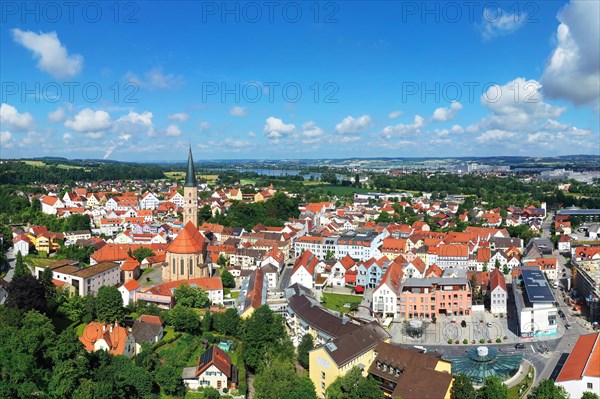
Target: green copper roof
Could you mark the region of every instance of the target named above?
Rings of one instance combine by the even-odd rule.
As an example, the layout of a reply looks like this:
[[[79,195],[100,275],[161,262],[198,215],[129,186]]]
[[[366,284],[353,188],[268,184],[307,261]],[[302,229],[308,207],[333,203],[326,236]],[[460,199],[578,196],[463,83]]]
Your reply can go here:
[[[184,186],[185,187],[197,187],[197,183],[193,160],[191,147],[190,146],[188,157],[188,161],[185,181]]]

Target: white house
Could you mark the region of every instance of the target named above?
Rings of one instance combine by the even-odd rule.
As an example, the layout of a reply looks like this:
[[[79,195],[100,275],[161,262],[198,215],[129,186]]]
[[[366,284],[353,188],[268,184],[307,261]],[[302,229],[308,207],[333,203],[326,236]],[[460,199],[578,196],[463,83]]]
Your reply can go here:
[[[185,385],[192,390],[196,390],[200,388],[212,387],[221,391],[237,387],[237,371],[236,366],[232,365],[230,357],[221,349],[216,344],[212,344],[200,357],[196,367],[187,367],[183,369],[182,378]]]
[[[92,294],[97,294],[99,288],[103,286],[114,286],[120,283],[121,279],[120,264],[115,262],[103,262],[84,268],[80,267],[77,261],[68,260],[64,259],[53,263],[47,266],[51,268],[53,273],[53,279],[59,284],[68,284],[70,289],[75,293],[81,296]],[[39,279],[45,269],[36,265],[35,270],[35,276]]]
[[[181,207],[182,208],[185,204],[185,200],[183,196],[178,192],[175,192],[169,199],[170,202],[174,203],[177,207]]]
[[[556,384],[565,388],[572,399],[577,399],[581,398],[584,392],[589,392],[596,393],[600,392],[600,360],[600,333],[594,333],[580,336],[556,379]]]
[[[264,276],[267,281],[267,285],[269,289],[273,289],[277,288],[278,276],[279,276],[277,267],[271,264],[267,264],[267,265],[260,267],[263,272]]]
[[[57,214],[57,209],[65,207],[64,203],[56,196],[44,196],[41,200],[42,212],[46,214],[55,215]]]
[[[19,236],[13,241],[14,253],[15,257],[19,251],[23,257],[29,254],[29,250],[31,245],[31,241],[27,235],[23,234]]]
[[[153,210],[159,207],[160,201],[154,194],[150,192],[146,192],[142,197],[140,200],[140,209],[151,209]]]
[[[118,290],[121,294],[123,301],[123,306],[127,306],[135,302],[135,293],[141,291],[141,284],[135,280],[131,280],[119,287]]]
[[[500,270],[494,268],[490,274],[490,289],[489,293],[490,297],[490,309],[492,314],[497,315],[507,315],[507,293],[506,284],[504,276]]]
[[[310,250],[306,250],[295,261],[290,280],[290,286],[297,283],[312,290],[314,286],[314,279],[316,272],[316,268],[319,260]]]
[[[398,315],[398,294],[399,296],[402,277],[402,272],[401,267],[398,263],[392,262],[388,267],[378,287],[373,291],[372,308],[373,311],[382,317],[391,317],[396,318]]]

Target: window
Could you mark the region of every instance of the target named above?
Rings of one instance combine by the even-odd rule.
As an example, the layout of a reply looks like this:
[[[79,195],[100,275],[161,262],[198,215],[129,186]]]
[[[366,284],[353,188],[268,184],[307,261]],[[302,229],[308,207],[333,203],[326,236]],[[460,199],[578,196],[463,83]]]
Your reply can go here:
[[[326,378],[325,373],[326,372],[321,372],[321,378],[324,379]]]
[[[587,389],[592,390],[593,388],[593,383],[589,383],[588,381],[587,385]]]
[[[180,275],[184,275],[185,271],[184,260],[182,257],[180,260]]]

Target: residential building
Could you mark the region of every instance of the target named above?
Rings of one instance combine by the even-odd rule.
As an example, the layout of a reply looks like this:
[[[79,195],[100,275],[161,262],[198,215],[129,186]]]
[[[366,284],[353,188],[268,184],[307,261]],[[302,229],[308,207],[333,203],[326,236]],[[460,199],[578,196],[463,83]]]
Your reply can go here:
[[[386,330],[376,322],[370,322],[326,342],[318,346],[309,352],[309,376],[315,386],[318,397],[324,398],[327,388],[334,382],[337,377],[344,375],[355,366],[363,367],[363,375],[367,376],[368,366],[375,360],[375,348],[381,341],[389,341],[390,337]]]
[[[156,304],[159,307],[166,309],[173,307],[175,303],[173,291],[181,285],[185,283],[192,287],[198,287],[207,292],[209,300],[216,305],[223,304],[223,289],[221,277],[203,277],[186,280],[180,280],[156,285],[145,291],[135,293],[135,301],[143,300],[143,301]]]
[[[309,250],[305,250],[295,261],[291,274],[290,281],[290,286],[297,283],[309,289],[313,289],[314,285],[314,279],[316,276],[319,259]]]
[[[159,316],[141,314],[135,321],[130,332],[134,337],[136,348],[136,353],[141,353],[141,344],[146,343],[153,344],[159,341],[163,338],[164,332],[163,328],[164,322]]]
[[[490,285],[489,289],[490,303],[490,310],[493,315],[503,315],[503,316],[507,314],[507,297],[508,295],[506,286],[505,277],[499,269],[493,269],[490,275]]]
[[[375,358],[368,369],[369,374],[379,385],[385,397],[401,398],[408,399],[439,398],[450,399],[453,380],[451,372],[451,363],[438,357],[423,353],[414,349],[401,348],[386,342],[380,342],[374,347]]]
[[[469,249],[468,245],[462,244],[444,244],[439,246],[438,251],[438,255],[436,264],[443,270],[447,268],[459,268],[466,269],[468,268],[469,254]]]
[[[381,257],[380,249],[383,239],[387,236],[387,232],[378,233],[373,230],[356,231],[350,230],[335,236],[320,237],[312,236],[305,236],[301,237],[295,241],[294,248],[297,257],[305,250],[309,250],[322,261],[329,255],[337,259],[340,259],[348,255],[354,259],[365,261],[371,258],[377,258]]]
[[[231,358],[216,344],[212,344],[199,358],[196,367],[187,367],[183,369],[182,378],[184,383],[189,389],[196,390],[200,388],[212,387],[222,392],[225,388],[232,389],[237,387],[238,379],[238,370],[232,363]]]
[[[571,399],[577,399],[581,398],[584,392],[590,392],[598,394],[600,391],[600,333],[581,335],[571,351],[564,365],[556,378],[556,384],[563,387],[570,395]]]
[[[122,355],[131,358],[136,354],[136,345],[134,337],[126,328],[118,325],[116,320],[114,324],[104,324],[97,322],[91,322],[85,327],[82,336],[78,338],[88,352],[102,350],[108,351],[110,355]]]
[[[75,244],[79,239],[86,240],[91,239],[91,232],[88,230],[82,230],[78,231],[73,231],[65,232],[63,233],[64,237],[64,242],[65,246],[67,246]]]
[[[92,294],[96,295],[100,287],[105,286],[115,286],[121,283],[119,264],[114,262],[103,262],[84,268],[80,266],[78,261],[65,259],[50,264],[46,266],[53,270],[53,280],[67,286],[68,290],[73,293],[82,296]],[[44,270],[43,267],[35,266],[35,276],[40,279]]]
[[[522,337],[526,337],[552,335],[557,333],[557,309],[555,305],[556,300],[542,272],[538,269],[529,269],[524,268],[520,270],[520,276],[513,280],[513,291],[519,324],[519,333]]]
[[[400,293],[401,282],[403,273],[401,265],[395,262],[391,262],[382,278],[378,287],[374,290],[372,298],[372,311],[382,317],[390,317],[397,318],[398,314],[398,297]]]
[[[430,318],[437,317],[441,315],[454,316],[471,315],[472,297],[470,284],[466,277],[439,277],[406,279],[402,284],[399,299],[399,316],[406,319],[417,318]]]
[[[138,281],[134,280],[130,280],[124,284],[120,287],[118,289],[121,294],[123,301],[123,306],[127,306],[131,304],[135,303],[135,293],[141,291],[141,285]]]
[[[581,296],[583,297],[588,308],[589,320],[591,322],[600,322],[600,260],[583,260],[573,262],[573,279],[574,287]]]
[[[268,285],[268,281],[262,268],[257,268],[250,273],[242,282],[238,297],[237,310],[241,318],[248,318],[261,306],[266,303],[267,299]],[[271,264],[266,267],[272,266]]]

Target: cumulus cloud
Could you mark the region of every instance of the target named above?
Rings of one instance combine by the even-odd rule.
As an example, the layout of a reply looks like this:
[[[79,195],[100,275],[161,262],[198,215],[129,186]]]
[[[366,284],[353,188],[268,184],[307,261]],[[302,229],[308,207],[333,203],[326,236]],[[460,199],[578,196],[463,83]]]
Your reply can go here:
[[[522,78],[518,78],[504,85],[493,85],[481,96],[481,102],[492,114],[481,120],[474,126],[469,128],[470,131],[483,130],[531,130],[533,124],[537,124],[548,119],[555,119],[565,112],[567,108],[555,106],[545,103],[541,90],[541,84],[535,80],[526,80]]]
[[[415,115],[413,123],[409,124],[405,124],[401,123],[394,125],[387,126],[381,131],[383,139],[389,139],[398,136],[403,136],[419,134],[421,130],[425,125],[425,119],[419,115]]]
[[[168,120],[171,121],[175,121],[184,122],[189,120],[189,115],[186,113],[174,113],[176,114],[172,114],[168,115]]]
[[[353,116],[348,116],[341,121],[343,122],[336,124],[336,129],[337,133],[342,134],[349,134],[360,133],[365,130],[370,126],[371,121],[371,117],[368,115],[363,115],[355,119]]]
[[[65,144],[71,144],[71,141],[73,137],[72,134],[67,132],[63,134],[63,140]]]
[[[114,133],[122,135],[127,134],[145,134],[150,137],[154,137],[157,133],[154,126],[153,119],[153,113],[148,111],[141,113],[131,111],[126,115],[122,116],[116,120],[111,130]]]
[[[2,127],[13,129],[17,131],[23,131],[30,130],[34,125],[34,120],[31,114],[26,112],[20,114],[16,108],[6,103],[2,103],[0,106],[0,123],[4,126]]]
[[[497,129],[492,129],[494,130],[489,130],[483,133],[475,138],[476,142],[483,144],[503,141],[515,138],[517,134],[513,132]]]
[[[397,110],[389,113],[388,118],[391,119],[396,119],[402,115],[402,111],[398,110]]]
[[[600,18],[600,1],[577,1],[573,0],[560,11],[557,17],[560,22],[556,36],[557,44],[549,59],[541,79],[544,86],[543,92],[550,98],[557,98],[566,99],[577,105],[588,104],[595,105],[600,111]]]
[[[8,131],[0,131],[0,150],[3,149],[8,149],[13,148],[14,144],[14,142],[12,134]]]
[[[64,124],[67,128],[80,132],[100,132],[109,129],[112,125],[112,121],[108,112],[102,110],[94,111],[90,108],[86,108],[81,111],[71,119],[66,120]]]
[[[246,110],[244,107],[240,106],[233,106],[230,110],[229,112],[231,116],[240,117],[242,117],[246,115]]]
[[[48,114],[48,120],[51,122],[61,122],[65,120],[66,114],[64,108],[60,107],[59,106],[56,110],[52,111]]]
[[[248,132],[247,136],[250,138],[254,138],[256,137],[256,133],[252,131]]]
[[[23,31],[17,28],[11,30],[14,41],[20,44],[32,52],[38,61],[37,67],[42,70],[48,73],[55,78],[60,79],[70,78],[78,74],[81,70],[83,66],[83,57],[78,54],[69,55],[66,47],[61,44],[56,32],[41,33],[37,33],[30,31]]]
[[[162,67],[157,67],[145,72],[143,78],[129,71],[125,76],[125,80],[133,83],[143,88],[154,89],[169,89],[181,87],[184,83],[183,77],[179,75],[164,73]]]
[[[166,136],[172,137],[176,137],[181,135],[182,133],[180,128],[176,125],[169,125],[166,130],[165,133]]]
[[[270,116],[272,117],[267,118],[263,130],[265,136],[271,141],[277,143],[281,140],[280,139],[291,134],[296,128],[294,124],[288,124],[284,123],[282,119]]]
[[[448,121],[453,119],[456,115],[464,107],[459,102],[453,101],[450,107],[442,107],[435,109],[432,117],[433,121],[438,122],[443,122]]]
[[[519,14],[501,9],[498,7],[485,7],[484,10],[483,21],[480,28],[482,38],[487,41],[495,38],[512,34],[522,27],[528,17],[524,12]]]

